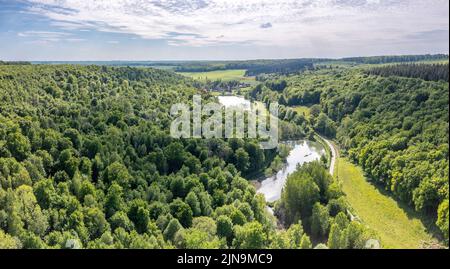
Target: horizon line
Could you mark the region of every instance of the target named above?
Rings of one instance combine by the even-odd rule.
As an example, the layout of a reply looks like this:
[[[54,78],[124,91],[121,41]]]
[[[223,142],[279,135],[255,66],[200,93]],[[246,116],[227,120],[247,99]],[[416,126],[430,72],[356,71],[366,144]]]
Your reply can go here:
[[[155,60],[151,60],[147,59],[143,60],[126,60],[122,59],[100,60],[40,60],[8,60],[0,59],[0,61],[9,62],[28,62],[32,63],[45,62],[169,62],[167,63],[174,62],[172,63],[181,62],[221,62],[244,61],[249,61],[272,60],[306,60],[310,59],[315,60],[341,60],[351,58],[360,58],[383,57],[390,57],[413,56],[423,56],[425,55],[436,56],[440,55],[444,57],[449,57],[449,52],[435,53],[411,54],[386,54],[353,56],[333,57],[304,57],[282,58],[257,58],[235,59],[183,59],[177,60],[173,59]]]

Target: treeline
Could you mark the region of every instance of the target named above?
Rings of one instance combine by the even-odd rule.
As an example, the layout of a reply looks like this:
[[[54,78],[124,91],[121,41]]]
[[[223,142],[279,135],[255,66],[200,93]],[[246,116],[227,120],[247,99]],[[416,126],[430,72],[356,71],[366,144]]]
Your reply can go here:
[[[278,102],[279,108],[278,117],[279,115],[279,128],[281,132],[281,140],[294,140],[308,138],[313,139],[314,135],[314,131],[307,119],[301,114],[287,106],[287,103],[283,95],[278,94],[280,89],[284,89],[286,81],[282,79],[280,80],[268,81],[264,84],[259,84],[247,93],[246,97],[249,99],[261,101],[267,106],[274,102]]]
[[[235,69],[244,69],[248,70],[246,76],[255,76],[265,74],[281,74],[283,75],[297,73],[306,70],[313,70],[315,65],[328,64],[335,62],[349,62],[357,64],[377,64],[400,63],[405,63],[425,61],[440,61],[438,60],[448,61],[448,55],[442,54],[437,54],[433,55],[411,55],[389,56],[356,57],[352,57],[339,59],[313,58],[290,59],[268,60],[231,61],[222,61],[186,62],[161,62],[160,64],[157,62],[153,62],[154,65],[166,65],[175,66],[175,72],[204,72]]]
[[[228,68],[224,65],[215,64],[203,63],[196,63],[192,64],[188,63],[189,64],[182,64],[178,66],[175,67],[174,71],[177,72],[209,72],[214,71],[227,70]]]
[[[281,74],[288,74],[301,72],[310,69],[314,69],[313,60],[309,59],[291,59],[289,60],[255,60],[247,61],[225,62],[207,62],[187,63],[181,64],[174,69],[177,72],[206,72],[223,70],[244,69],[246,70],[246,76],[256,76],[262,74],[268,74],[272,73]]]
[[[0,65],[31,65],[31,63],[26,61],[0,61]]]
[[[271,89],[270,84],[254,89],[250,94],[259,100],[267,102],[277,101],[281,103],[285,102],[288,106],[305,105],[310,106],[311,114],[308,120],[315,130],[324,135],[337,138],[343,154],[347,154],[350,159],[363,168],[368,177],[416,210],[434,218],[448,243],[448,227],[449,211],[448,207],[449,191],[448,177],[449,173],[449,146],[448,142],[449,110],[448,81],[427,81],[417,78],[413,78],[370,76],[357,69],[335,70],[309,72],[296,76],[284,78],[287,82],[286,88],[281,92]]]
[[[344,58],[340,60],[347,62],[352,62],[360,64],[383,64],[392,63],[413,62],[426,61],[447,60],[448,62],[449,56],[445,54],[438,54],[432,55],[426,54],[428,55],[412,55],[390,56],[383,56],[361,57],[354,57]]]
[[[393,76],[397,76],[413,78],[419,78],[428,81],[437,81],[441,80],[449,82],[449,63],[445,64],[405,64],[391,65],[373,68],[367,71],[368,74],[373,75],[378,75],[386,77]]]
[[[288,74],[301,72],[313,68],[313,61],[306,59],[294,59],[292,60],[268,60],[240,62],[227,64],[227,69],[246,69],[246,76],[256,76],[262,74],[269,74],[274,73],[283,75]]]
[[[377,64],[400,63],[407,63],[425,61],[448,61],[449,57],[445,54],[437,54],[433,55],[410,55],[388,56],[352,57],[339,59],[319,58],[280,59],[268,59],[240,61],[72,61],[38,61],[32,63],[39,64],[65,64],[88,65],[98,65],[120,67],[151,67],[171,69],[177,72],[205,72],[236,69],[246,69],[250,70],[248,76],[254,76],[264,74],[288,74],[297,73],[306,70],[312,70],[316,65],[322,68],[328,64],[346,62],[357,64]]]
[[[207,79],[206,81],[199,81],[195,80],[193,83],[194,87],[198,88],[199,89],[205,89],[211,91],[231,92],[232,90],[250,86],[249,84],[246,84],[237,80],[225,80],[227,81],[219,80],[211,80]]]

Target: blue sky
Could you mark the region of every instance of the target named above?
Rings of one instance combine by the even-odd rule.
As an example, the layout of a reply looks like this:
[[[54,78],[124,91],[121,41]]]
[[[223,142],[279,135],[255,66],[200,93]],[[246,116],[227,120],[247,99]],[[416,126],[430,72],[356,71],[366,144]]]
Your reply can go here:
[[[449,0],[443,0],[233,0],[28,0],[20,1],[0,0],[0,59],[7,60],[217,60],[273,58],[334,57],[404,54],[449,53]]]

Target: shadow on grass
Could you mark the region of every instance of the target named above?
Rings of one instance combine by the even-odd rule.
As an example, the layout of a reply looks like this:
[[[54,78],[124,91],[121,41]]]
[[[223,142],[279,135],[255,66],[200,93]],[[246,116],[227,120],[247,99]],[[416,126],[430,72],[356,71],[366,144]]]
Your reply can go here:
[[[409,220],[418,219],[426,229],[426,230],[432,237],[436,239],[441,243],[444,239],[442,234],[438,227],[435,225],[436,220],[436,216],[434,215],[417,212],[412,206],[405,202],[400,200],[396,197],[390,191],[386,190],[382,184],[374,180],[368,175],[364,172],[364,176],[366,180],[370,185],[374,186],[377,191],[381,194],[392,199],[397,205],[400,208],[405,212]]]

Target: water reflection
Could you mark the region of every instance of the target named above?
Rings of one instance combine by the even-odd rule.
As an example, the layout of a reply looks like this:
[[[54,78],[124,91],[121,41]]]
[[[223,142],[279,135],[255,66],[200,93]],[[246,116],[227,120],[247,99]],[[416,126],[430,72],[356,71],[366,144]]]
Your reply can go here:
[[[320,160],[321,156],[326,155],[325,150],[321,144],[316,142],[306,141],[297,141],[293,142],[285,142],[290,145],[292,149],[289,154],[287,158],[287,162],[284,168],[277,173],[276,175],[269,177],[262,181],[260,186],[257,192],[264,194],[267,202],[273,202],[280,199],[282,190],[289,174],[290,174],[296,170],[297,165],[301,165],[305,163],[311,162],[316,160]]]

